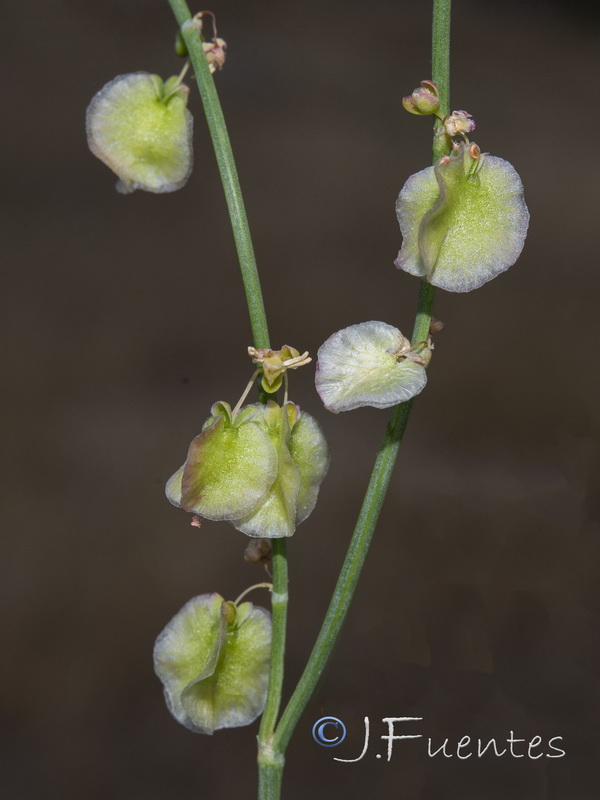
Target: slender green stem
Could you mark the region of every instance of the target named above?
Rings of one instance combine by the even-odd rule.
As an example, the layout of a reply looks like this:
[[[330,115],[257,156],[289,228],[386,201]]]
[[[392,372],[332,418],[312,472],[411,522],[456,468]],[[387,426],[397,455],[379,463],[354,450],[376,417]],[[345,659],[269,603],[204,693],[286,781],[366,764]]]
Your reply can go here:
[[[197,27],[193,24],[190,12],[185,0],[168,0],[181,31],[195,74],[212,140],[224,190],[240,265],[249,313],[254,347],[269,348],[269,339],[267,323],[257,267],[239,180],[227,129],[216,88],[206,59]]]
[[[258,800],[278,800],[280,797],[284,763],[284,759],[282,755],[278,755],[272,752],[267,753],[264,749],[259,752],[259,756],[258,760],[259,768]]]
[[[273,748],[276,753],[283,754],[296,725],[309,700],[329,658],[340,631],[355,590],[380,513],[412,406],[412,400],[395,407],[391,413],[383,442],[378,454],[352,538],[324,621],[305,669],[276,729]],[[433,77],[441,91],[443,107],[448,107],[449,63],[450,0],[434,0],[433,49]],[[412,344],[426,339],[429,333],[435,288],[426,282],[421,282],[418,305],[412,339]],[[434,158],[440,146],[440,137],[434,136]],[[265,794],[260,800],[277,800],[278,794]],[[444,136],[442,153],[447,151],[447,143]]]
[[[267,697],[258,736],[259,800],[270,798],[279,798],[284,762],[283,753],[276,752],[273,747],[273,738],[281,701],[284,671],[284,665],[288,596],[287,549],[285,539],[272,539],[273,557],[272,622],[272,643],[269,682]]]
[[[359,516],[326,617],[304,672],[274,732],[281,698],[287,603],[287,564],[284,540],[273,540],[273,648],[269,692],[259,734],[259,800],[277,800],[280,795],[285,748],[325,666],[341,628],[358,581],[383,503],[412,405],[411,400],[394,408],[391,413],[383,443],[377,457]],[[184,0],[169,0],[183,37],[195,72],[220,171],[228,206],[246,294],[255,347],[269,347],[269,339],[264,307],[248,224],[230,143],[218,97],[197,30],[193,25],[188,6]],[[450,0],[434,0],[432,77],[439,87],[443,114],[448,114]],[[412,342],[422,341],[428,335],[435,289],[422,281]],[[434,136],[434,161],[447,151],[446,137]]]
[[[432,32],[432,80],[437,84],[440,95],[440,110],[443,116],[450,114],[450,99],[449,95],[450,73],[450,37],[451,15],[451,0],[434,0],[433,7]]]
[[[434,0],[433,5],[432,36],[432,80],[437,84],[440,95],[440,110],[442,117],[450,114],[450,96],[449,92],[450,76],[450,38],[451,16],[451,0]],[[441,120],[436,118],[434,129],[433,152],[433,162],[435,163],[448,152],[449,146],[447,136],[437,134],[442,125]]]
[[[382,445],[378,453],[359,515],[327,613],[307,665],[278,725],[273,745],[276,752],[284,752],[298,720],[310,698],[328,660],[345,618],[357,585],[391,479],[399,448],[409,417],[413,400],[395,406],[391,413]],[[423,281],[420,286],[419,303],[412,338],[412,344],[425,340],[429,334],[435,287]]]
[[[393,408],[383,442],[378,453],[360,513],[325,619],[306,667],[276,729],[274,748],[276,752],[284,752],[298,720],[310,698],[328,660],[343,623],[358,581],[390,481],[399,446],[410,412],[412,400]]]
[[[286,538],[272,539],[272,561],[273,573],[272,604],[272,643],[269,684],[269,689],[265,707],[262,717],[259,734],[259,746],[270,743],[278,716],[281,699],[284,669],[284,662],[288,597],[288,580],[286,542]]]
[[[196,78],[213,144],[231,221],[248,307],[254,346],[258,348],[269,348],[268,328],[258,272],[236,166],[226,125],[214,81],[209,69],[198,30],[193,23],[190,11],[185,0],[168,0],[181,31]],[[279,796],[283,756],[271,751],[270,746],[281,700],[283,678],[288,594],[286,543],[284,539],[275,539],[273,543],[272,636],[272,653],[268,693],[259,736],[259,756],[261,780],[264,790]]]

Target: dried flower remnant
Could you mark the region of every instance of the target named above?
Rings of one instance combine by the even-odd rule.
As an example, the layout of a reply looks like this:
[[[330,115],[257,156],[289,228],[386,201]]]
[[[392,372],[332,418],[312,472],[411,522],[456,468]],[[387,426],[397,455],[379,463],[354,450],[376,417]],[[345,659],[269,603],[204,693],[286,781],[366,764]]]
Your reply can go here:
[[[252,538],[248,543],[244,551],[244,560],[249,563],[262,563],[269,573],[268,565],[272,558],[272,547],[269,539],[261,538]]]
[[[283,374],[290,369],[296,369],[313,361],[307,351],[302,354],[295,348],[285,345],[278,351],[265,348],[257,349],[252,346],[248,347],[248,353],[254,364],[258,364],[262,368],[263,376],[261,383],[264,390],[268,393],[276,393],[281,385]]]
[[[220,70],[223,68],[226,58],[227,45],[223,39],[218,38],[210,42],[203,42],[203,47],[211,73],[214,73],[217,69]]]
[[[525,203],[522,183],[514,167],[504,159],[481,153],[477,145],[463,141],[454,144],[452,154],[444,157],[433,167],[428,167],[409,178],[398,197],[396,211],[404,241],[395,265],[447,291],[464,292],[478,288],[515,263],[523,248],[529,221],[529,213]]]
[[[262,712],[265,704],[268,682],[271,641],[271,621],[269,612],[248,602],[237,605],[215,593],[201,595],[190,600],[169,623],[156,640],[154,651],[154,670],[163,683],[167,707],[176,720],[194,732],[211,734],[218,729],[243,726],[252,723]]]
[[[318,350],[316,388],[325,406],[334,413],[351,410],[363,406],[387,408],[410,399],[422,391],[426,384],[426,368],[431,356],[431,342],[422,342],[414,346],[394,327],[383,322],[371,321],[350,326],[333,334]]]
[[[107,84],[95,95],[87,109],[86,126],[89,149],[118,176],[117,190],[123,193],[130,193],[137,189],[158,193],[170,192],[181,188],[187,181],[192,169],[192,139],[193,119],[187,108],[189,90],[181,81],[181,77],[175,76],[165,82],[158,76],[143,72],[137,72],[118,76]]]
[[[459,136],[465,136],[476,128],[475,120],[473,119],[472,115],[465,111],[460,110],[454,112],[443,119],[443,125],[446,135],[452,138]]]
[[[197,30],[199,35],[202,35],[203,29],[203,19],[208,15],[211,19],[213,37],[211,41],[202,41],[202,46],[212,75],[217,70],[221,70],[225,63],[227,51],[227,45],[225,41],[217,36],[216,18],[214,13],[210,11],[204,11],[196,14],[186,25]],[[187,48],[180,33],[176,40],[176,52],[181,56],[187,55]]]

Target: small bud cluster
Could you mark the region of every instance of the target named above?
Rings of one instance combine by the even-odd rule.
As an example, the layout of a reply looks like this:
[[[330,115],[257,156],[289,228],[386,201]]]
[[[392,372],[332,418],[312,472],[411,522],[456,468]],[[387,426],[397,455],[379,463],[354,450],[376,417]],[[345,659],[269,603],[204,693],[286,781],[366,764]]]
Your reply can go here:
[[[420,88],[415,89],[411,95],[403,97],[402,102],[404,109],[413,114],[418,115],[428,115],[432,114],[439,116],[440,97],[438,88],[436,83],[430,80],[425,80],[420,82]]]

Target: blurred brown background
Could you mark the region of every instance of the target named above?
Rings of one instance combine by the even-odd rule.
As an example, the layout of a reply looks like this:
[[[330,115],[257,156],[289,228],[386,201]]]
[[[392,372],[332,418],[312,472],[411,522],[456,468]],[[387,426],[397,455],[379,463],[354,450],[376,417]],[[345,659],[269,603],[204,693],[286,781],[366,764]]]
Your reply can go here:
[[[216,399],[236,400],[249,375],[249,326],[222,194],[198,97],[192,92],[196,162],[189,185],[171,196],[117,195],[111,173],[85,148],[84,113],[91,96],[116,74],[145,69],[167,77],[181,68],[172,48],[174,23],[163,0],[6,4],[2,11],[3,113],[3,338],[5,497],[3,516],[2,798],[170,800],[253,798],[256,726],[204,737],[191,734],[168,716],[150,658],[155,636],[190,596],[216,590],[231,598],[264,574],[241,559],[247,538],[224,523],[204,522],[200,531],[164,499],[163,488]],[[523,257],[507,274],[471,295],[438,294],[436,313],[447,325],[438,337],[427,390],[416,402],[388,500],[349,619],[327,672],[291,743],[285,780],[286,800],[339,796],[352,800],[592,800],[598,797],[597,755],[600,647],[598,395],[597,137],[598,20],[577,3],[454,3],[452,105],[475,114],[480,147],[513,162],[524,180],[532,221]],[[237,0],[213,5],[230,57],[217,81],[236,153],[264,287],[273,343],[315,350],[334,330],[375,318],[411,331],[418,282],[392,267],[400,242],[393,203],[406,177],[430,162],[430,122],[402,112],[400,98],[429,75],[430,3],[388,1],[264,4]],[[293,375],[293,397],[319,419],[331,444],[332,466],[316,510],[290,542],[291,603],[286,692],[298,677],[318,630],[388,415],[369,408],[335,417],[322,409],[308,368]],[[419,733],[456,743],[460,737],[563,737],[565,758],[427,758],[425,741],[397,743],[391,763],[376,759],[385,716],[423,716]],[[321,748],[311,738],[312,723],[323,715],[339,716],[349,728],[348,740],[336,750]],[[367,757],[353,765],[332,761],[359,755],[364,715],[371,718],[373,742]]]

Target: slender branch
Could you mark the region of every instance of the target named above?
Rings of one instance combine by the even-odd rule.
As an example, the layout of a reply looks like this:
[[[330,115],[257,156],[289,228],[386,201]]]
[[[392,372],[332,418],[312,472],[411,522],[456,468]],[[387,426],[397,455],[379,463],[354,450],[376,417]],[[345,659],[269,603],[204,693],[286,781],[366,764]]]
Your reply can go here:
[[[440,110],[443,116],[450,114],[450,98],[449,94],[450,72],[450,37],[451,15],[451,0],[434,0],[433,7],[432,32],[432,79],[437,85],[440,96]]]
[[[253,343],[256,348],[269,348],[269,339],[267,323],[257,267],[243,199],[236,167],[227,129],[216,88],[205,55],[197,28],[192,22],[191,14],[185,0],[168,0],[181,31],[195,74],[213,144],[231,221],[247,302],[252,332]]]
[[[229,136],[214,81],[207,62],[198,30],[193,24],[191,14],[185,0],[168,0],[181,31],[196,78],[213,144],[231,221],[248,307],[254,347],[269,348],[269,336],[259,277],[240,185]],[[261,779],[266,791],[279,793],[283,757],[269,752],[269,747],[280,706],[283,680],[287,611],[287,567],[286,544],[285,539],[275,539],[273,544],[272,637],[272,651],[268,692],[259,735],[261,766]],[[265,401],[264,392],[260,399]]]
[[[288,583],[286,538],[272,539],[272,559],[273,575],[272,601],[272,644],[270,668],[269,689],[265,707],[262,717],[259,735],[259,746],[271,740],[277,719],[281,699],[283,679],[288,597]]]
[[[275,751],[273,747],[273,738],[281,701],[283,683],[288,597],[288,588],[286,544],[285,538],[272,540],[273,556],[272,625],[272,643],[269,682],[266,702],[261,721],[258,738],[258,757],[259,777],[258,800],[280,797],[282,775],[284,763],[283,754]]]
[[[440,95],[440,111],[443,117],[450,114],[450,96],[449,92],[450,76],[450,38],[451,16],[451,0],[434,0],[433,7],[432,32],[432,80],[437,84]],[[443,135],[437,135],[439,130],[442,126],[441,120],[436,118],[434,127],[433,158],[434,165],[449,149],[447,137]]]
[[[329,658],[340,631],[355,590],[389,485],[400,445],[412,407],[412,400],[397,406],[392,410],[383,442],[378,454],[352,538],[324,621],[306,667],[277,727],[273,745],[275,752],[283,754],[296,725],[309,700]],[[450,0],[434,0],[433,49],[433,79],[441,90],[443,108],[448,107],[449,65],[449,44]],[[436,289],[422,280],[412,340],[412,344],[427,339]],[[436,149],[442,154],[447,151],[446,137],[434,136],[434,158],[437,158]],[[279,794],[263,796],[275,800]],[[443,140],[443,151],[439,140]]]
[[[354,532],[325,618],[316,642],[300,680],[283,714],[276,731],[274,747],[277,752],[284,752],[298,720],[310,698],[328,660],[343,623],[358,581],[390,481],[397,454],[410,412],[412,400],[395,407],[392,411],[384,439],[376,460]]]
[[[326,617],[304,672],[274,734],[273,730],[281,699],[287,601],[287,565],[284,540],[274,540],[273,581],[273,648],[269,692],[260,731],[259,767],[260,771],[259,794],[261,800],[276,800],[280,795],[284,752],[295,726],[313,691],[340,631],[357,583],[385,496],[412,405],[411,401],[393,408],[383,442],[378,454],[359,516]],[[190,12],[185,0],[168,0],[178,23],[195,72],[225,192],[245,289],[255,347],[269,347],[269,338],[261,290],[248,224],[229,138],[218,97],[197,30],[192,24]],[[442,112],[448,113],[450,0],[434,0],[432,78],[439,86]],[[428,334],[435,289],[422,281],[412,342],[422,341]],[[434,136],[434,161],[447,150],[446,137]]]

